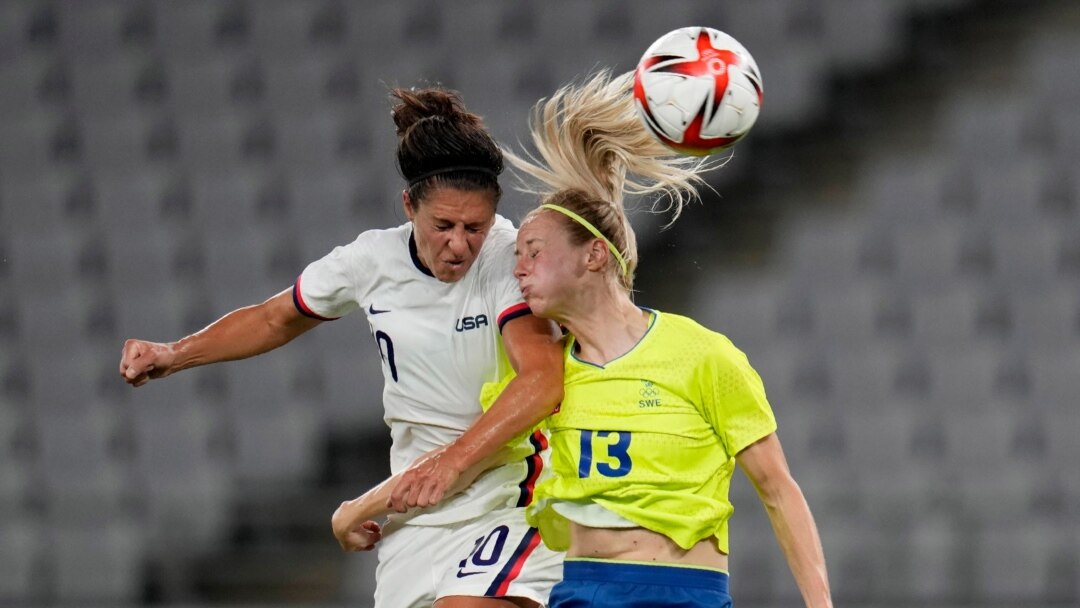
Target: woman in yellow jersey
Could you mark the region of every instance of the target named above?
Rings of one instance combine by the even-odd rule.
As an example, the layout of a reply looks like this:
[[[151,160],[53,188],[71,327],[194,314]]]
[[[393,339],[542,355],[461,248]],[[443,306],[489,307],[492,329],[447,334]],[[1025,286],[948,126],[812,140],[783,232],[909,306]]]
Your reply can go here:
[[[567,551],[563,581],[551,592],[550,607],[603,606],[730,606],[727,589],[729,484],[736,463],[755,485],[807,606],[831,606],[824,556],[811,512],[787,465],[761,380],[742,353],[726,338],[684,317],[638,307],[630,297],[637,259],[634,235],[623,209],[624,194],[667,193],[675,219],[707,165],[686,157],[674,157],[642,129],[632,104],[630,74],[613,78],[603,72],[581,85],[562,89],[537,107],[531,128],[539,157],[510,156],[511,162],[538,181],[542,204],[527,216],[518,233],[515,275],[534,314],[558,321],[567,331],[564,401],[549,420],[553,475],[541,483],[527,517],[551,548]]]

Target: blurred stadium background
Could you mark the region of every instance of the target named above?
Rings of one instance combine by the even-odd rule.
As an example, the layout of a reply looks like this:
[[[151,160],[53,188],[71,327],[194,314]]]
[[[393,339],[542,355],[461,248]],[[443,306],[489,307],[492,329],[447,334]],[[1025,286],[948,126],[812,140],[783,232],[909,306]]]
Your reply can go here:
[[[639,303],[697,317],[745,349],[767,383],[789,459],[818,519],[838,606],[1079,606],[1080,602],[1080,230],[1076,172],[1080,148],[1080,3],[1031,0],[494,1],[0,0],[0,605],[250,605],[369,606],[374,582],[374,556],[341,554],[329,533],[329,516],[340,500],[359,494],[387,473],[388,434],[381,420],[379,360],[362,318],[347,318],[257,360],[199,369],[132,391],[115,374],[123,338],[174,339],[289,286],[305,264],[364,229],[401,222],[386,86],[439,82],[459,90],[506,144],[523,138],[528,107],[542,95],[598,66],[629,70],[653,39],[676,26],[707,25],[730,32],[751,50],[763,71],[766,95],[762,119],[712,184],[716,190],[666,232],[653,217],[635,215],[643,248]],[[739,606],[792,606],[799,598],[753,491],[737,476],[732,565],[734,595]],[[517,219],[532,201],[510,192],[502,212]]]

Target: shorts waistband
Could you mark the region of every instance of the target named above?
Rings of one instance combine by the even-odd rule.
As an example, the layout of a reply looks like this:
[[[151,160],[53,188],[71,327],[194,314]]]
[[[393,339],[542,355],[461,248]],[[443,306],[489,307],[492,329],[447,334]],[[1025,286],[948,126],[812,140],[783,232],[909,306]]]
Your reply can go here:
[[[641,563],[616,560],[602,560],[569,558],[564,561],[563,579],[569,580],[635,584],[649,584],[707,589],[728,593],[728,572],[700,567]]]

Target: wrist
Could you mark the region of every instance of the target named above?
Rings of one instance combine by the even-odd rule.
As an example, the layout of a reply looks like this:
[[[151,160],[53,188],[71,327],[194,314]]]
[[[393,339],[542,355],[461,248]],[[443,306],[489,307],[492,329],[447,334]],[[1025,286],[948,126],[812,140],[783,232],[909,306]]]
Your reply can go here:
[[[466,441],[463,441],[464,435],[447,445],[438,457],[442,464],[460,474],[475,464],[476,449]]]

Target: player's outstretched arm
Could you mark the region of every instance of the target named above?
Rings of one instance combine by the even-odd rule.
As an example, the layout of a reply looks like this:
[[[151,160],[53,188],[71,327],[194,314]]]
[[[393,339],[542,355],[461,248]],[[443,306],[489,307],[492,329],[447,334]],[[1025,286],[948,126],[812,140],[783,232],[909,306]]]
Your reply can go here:
[[[150,380],[164,377],[181,370],[205,364],[251,357],[281,346],[320,323],[320,321],[301,314],[293,304],[291,287],[259,304],[238,309],[229,313],[202,330],[175,342],[159,343],[133,339],[127,340],[123,346],[119,372],[125,382],[134,386],[141,386]]]
[[[553,322],[528,314],[507,322],[501,330],[507,354],[517,374],[499,396],[493,405],[458,438],[430,458],[419,460],[402,473],[402,478],[390,494],[390,506],[401,513],[412,507],[426,507],[436,505],[448,495],[446,490],[455,486],[462,473],[484,462],[496,462],[490,458],[514,438],[533,427],[553,412],[563,398],[563,369],[561,333]]]
[[[831,597],[824,555],[815,522],[804,496],[791,474],[776,433],[772,433],[741,451],[736,458],[741,468],[754,485],[766,509],[775,533],[807,607],[824,608],[832,606]]]
[[[366,551],[372,549],[382,537],[382,527],[377,521],[394,511],[388,504],[391,493],[404,475],[404,471],[387,479],[359,497],[343,502],[332,515],[331,522],[334,535],[342,549],[349,551]],[[446,496],[451,496],[465,490],[482,472],[505,461],[508,450],[501,450],[463,472],[446,492]],[[443,447],[432,451],[418,459],[413,466],[423,463],[441,454],[447,447]]]

